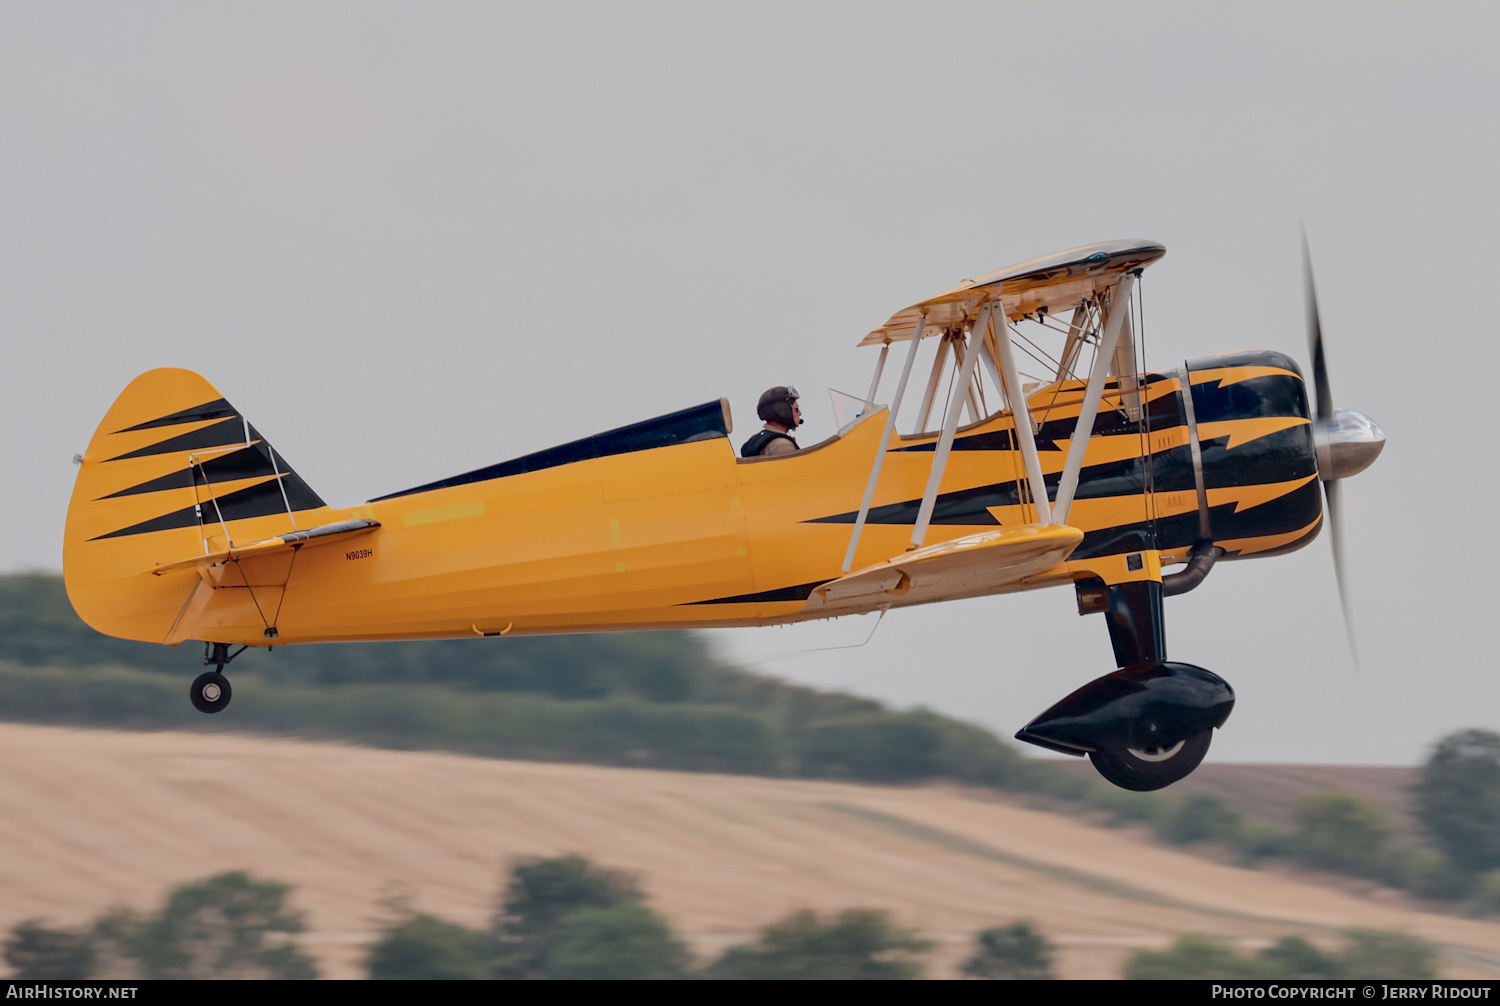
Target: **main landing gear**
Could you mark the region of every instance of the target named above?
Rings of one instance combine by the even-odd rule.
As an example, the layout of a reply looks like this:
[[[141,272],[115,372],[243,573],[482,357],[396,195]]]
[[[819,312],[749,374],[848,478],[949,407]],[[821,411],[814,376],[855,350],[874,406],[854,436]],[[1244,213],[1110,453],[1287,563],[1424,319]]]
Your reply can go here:
[[[1210,745],[1213,730],[1225,722],[1234,705],[1234,691],[1220,676],[1200,667],[1166,660],[1163,614],[1163,584],[1155,581],[1140,581],[1116,585],[1080,584],[1078,590],[1080,613],[1101,612],[1106,616],[1118,670],[1092,681],[1043,712],[1017,734],[1016,738],[1058,752],[1089,757],[1103,778],[1126,790],[1145,791],[1160,789],[1184,778],[1200,764]]]
[[[227,707],[232,697],[232,690],[229,682],[222,670],[236,656],[245,651],[245,646],[231,655],[227,643],[211,643],[206,647],[204,664],[214,666],[215,670],[202,673],[193,682],[190,691],[190,699],[197,710],[206,714],[218,713]]]
[[[1122,749],[1104,748],[1090,752],[1089,756],[1095,767],[1104,778],[1121,788],[1138,791],[1148,791],[1158,789],[1184,778],[1198,766],[1206,754],[1211,740],[1211,730],[1206,730],[1189,738],[1180,740],[1168,747],[1136,748],[1127,747]]]

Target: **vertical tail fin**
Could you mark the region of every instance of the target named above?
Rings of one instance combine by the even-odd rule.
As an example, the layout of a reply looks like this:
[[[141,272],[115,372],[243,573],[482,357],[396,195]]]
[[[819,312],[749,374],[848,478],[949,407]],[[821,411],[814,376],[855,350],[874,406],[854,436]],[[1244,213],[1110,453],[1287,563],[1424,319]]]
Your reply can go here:
[[[316,523],[326,504],[232,405],[200,375],[182,369],[157,369],[132,380],[106,414],[82,458],[67,517],[64,547],[65,582],[71,602],[87,624],[109,635],[162,643],[200,580],[192,570],[160,577],[148,575],[158,563],[172,562],[228,545],[267,537]]]

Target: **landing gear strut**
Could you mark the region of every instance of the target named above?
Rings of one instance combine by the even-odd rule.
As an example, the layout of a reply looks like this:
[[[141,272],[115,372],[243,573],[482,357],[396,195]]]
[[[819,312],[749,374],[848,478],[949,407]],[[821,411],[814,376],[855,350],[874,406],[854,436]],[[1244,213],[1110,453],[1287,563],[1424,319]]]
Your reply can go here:
[[[1140,581],[1115,585],[1079,585],[1080,613],[1104,613],[1119,670],[1090,682],[1042,713],[1016,735],[1017,739],[1063,753],[1088,756],[1103,777],[1117,786],[1134,791],[1158,790],[1185,777],[1201,763],[1209,747],[1213,730],[1223,724],[1232,710],[1235,692],[1222,678],[1203,668],[1166,660],[1161,582]]]
[[[218,713],[227,707],[232,697],[232,688],[222,669],[234,658],[244,651],[245,646],[233,654],[229,653],[228,644],[212,643],[206,651],[204,661],[205,665],[213,665],[215,669],[201,674],[193,681],[190,691],[190,699],[197,710],[206,714]]]

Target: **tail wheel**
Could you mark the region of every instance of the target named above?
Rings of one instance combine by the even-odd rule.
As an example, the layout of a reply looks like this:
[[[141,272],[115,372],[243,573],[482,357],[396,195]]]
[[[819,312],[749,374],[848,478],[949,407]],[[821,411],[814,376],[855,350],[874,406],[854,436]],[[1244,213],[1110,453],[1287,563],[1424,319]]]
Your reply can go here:
[[[191,685],[190,698],[195,708],[202,713],[209,714],[218,713],[228,706],[233,693],[228,680],[223,674],[216,671],[210,671],[199,675]]]
[[[1088,754],[1097,771],[1107,780],[1117,786],[1131,791],[1151,791],[1163,788],[1182,779],[1196,769],[1205,756],[1210,745],[1212,734],[1211,729],[1167,747],[1143,749],[1127,748],[1097,750]]]

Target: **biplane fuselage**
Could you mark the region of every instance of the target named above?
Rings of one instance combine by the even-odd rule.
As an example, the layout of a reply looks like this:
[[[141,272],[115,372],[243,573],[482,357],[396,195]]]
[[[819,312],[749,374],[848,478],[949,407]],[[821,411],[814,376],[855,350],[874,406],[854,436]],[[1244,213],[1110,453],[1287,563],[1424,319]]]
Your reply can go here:
[[[1236,558],[1283,551],[1305,543],[1317,530],[1321,509],[1307,396],[1295,363],[1279,353],[1259,352],[1189,362],[1194,422],[1184,405],[1183,371],[1149,375],[1141,423],[1128,420],[1118,389],[1109,385],[1085,457],[1070,526],[1083,534],[1055,543],[1060,558],[1022,576],[972,577],[923,593],[888,589],[841,603],[820,598],[817,588],[838,580],[886,411],[863,416],[844,434],[785,458],[737,459],[722,403],[714,403],[353,507],[324,507],[235,413],[158,426],[162,419],[219,400],[207,383],[186,371],[152,371],[121,398],[157,410],[107,418],[86,457],[94,499],[71,514],[68,586],[76,607],[91,625],[113,635],[172,644],[196,639],[262,646],[333,640],[444,637],[768,624],[1097,579],[1110,583],[1157,578],[1206,536]],[[1010,415],[1002,412],[957,431],[933,512],[928,545],[1014,528],[1040,535]],[[896,438],[888,448],[853,569],[868,567],[905,551],[939,437],[936,432]],[[1043,471],[1054,490],[1078,413],[1082,381],[1035,389],[1029,396]],[[379,523],[360,533],[153,574],[167,560],[192,559],[286,532],[356,519]],[[185,453],[236,461],[235,477],[132,492],[193,468]],[[1195,430],[1206,498],[1200,501],[1193,461]],[[216,494],[227,518],[221,521],[207,498]],[[86,549],[88,578],[72,560]],[[121,606],[121,586],[139,603]]]

